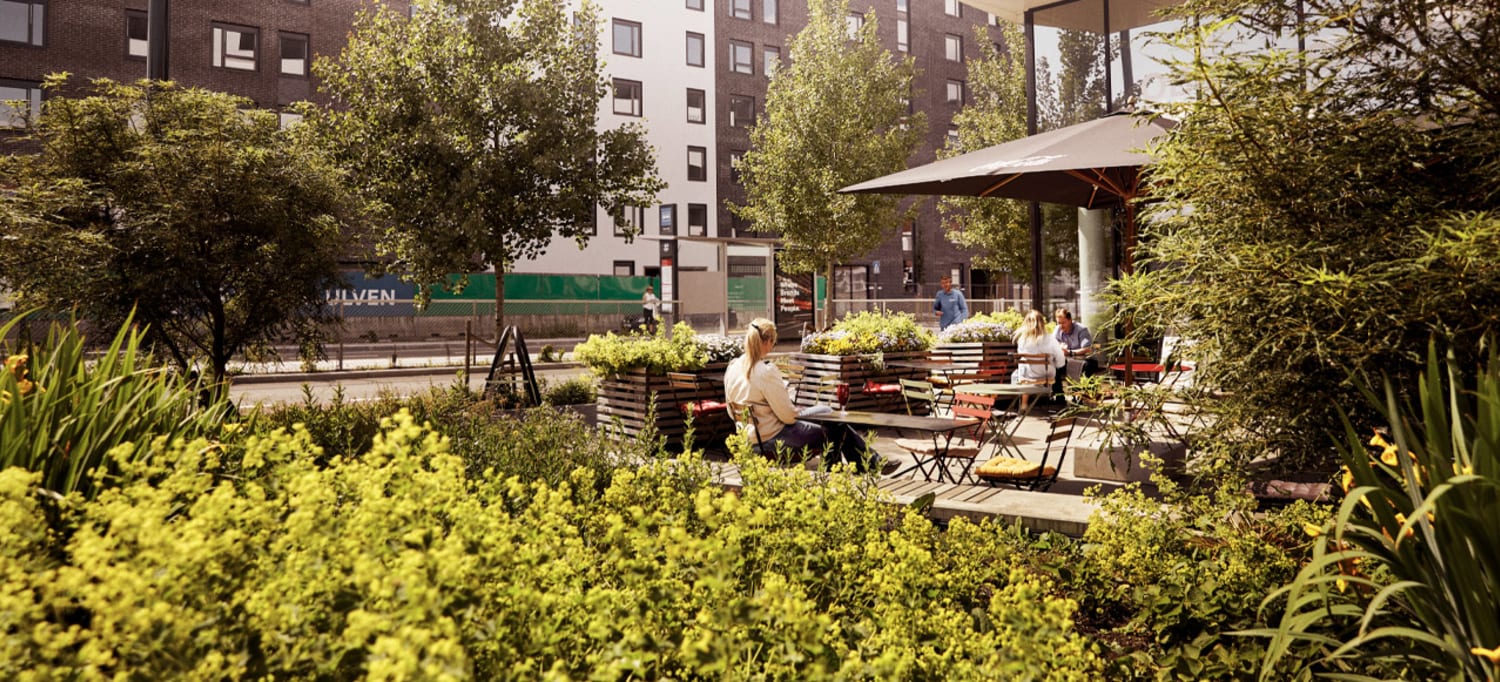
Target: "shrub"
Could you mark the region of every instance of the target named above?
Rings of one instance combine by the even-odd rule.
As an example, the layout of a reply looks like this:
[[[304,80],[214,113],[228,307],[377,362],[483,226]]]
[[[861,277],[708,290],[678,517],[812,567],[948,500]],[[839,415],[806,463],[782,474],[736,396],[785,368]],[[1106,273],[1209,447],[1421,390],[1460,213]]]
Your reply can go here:
[[[559,360],[557,348],[551,344],[544,344],[539,351],[537,361],[540,363],[549,363],[556,362]]]
[[[744,340],[718,334],[705,334],[697,337],[698,343],[703,347],[708,363],[723,363],[731,361],[744,353]]]
[[[1020,570],[1006,558],[1011,545],[985,543],[998,532],[957,522],[950,541],[914,512],[886,507],[868,479],[835,475],[818,484],[810,472],[773,470],[757,460],[743,461],[747,486],[737,495],[718,490],[693,458],[616,471],[608,487],[526,484],[514,478],[467,478],[450,441],[400,413],[386,422],[368,454],[316,464],[317,450],[302,429],[248,438],[236,471],[225,471],[220,443],[158,440],[126,462],[130,475],[123,487],[64,509],[76,531],[64,539],[45,534],[44,511],[28,490],[35,477],[13,470],[0,473],[0,572],[3,576],[0,675],[47,677],[348,679],[366,677],[499,678],[1100,679],[1104,667],[1095,645],[1072,628],[1073,601],[1055,596],[1052,579]],[[976,576],[986,581],[978,588],[958,581]]]
[[[41,473],[40,486],[63,495],[75,491],[88,495],[96,493],[96,481],[107,481],[114,472],[105,466],[107,451],[130,442],[142,443],[158,436],[189,439],[218,430],[220,422],[232,413],[232,406],[196,380],[156,364],[140,346],[146,331],[134,327],[128,319],[96,361],[85,359],[85,340],[75,323],[52,326],[45,342],[39,347],[10,349],[3,341],[23,315],[0,327],[0,357],[6,358],[0,373],[0,467],[14,466]]]
[[[827,331],[810,334],[803,337],[801,349],[805,353],[836,355],[840,356],[884,352],[917,351],[930,349],[936,341],[932,333],[919,325],[911,315],[899,312],[889,313],[874,311],[847,314]]]
[[[643,369],[651,374],[664,374],[670,371],[690,371],[701,369],[708,361],[704,347],[698,343],[690,325],[680,321],[672,328],[671,335],[638,335],[618,336],[611,332],[603,336],[593,335],[574,348],[574,357],[600,376],[605,377],[622,374],[635,369]]]
[[[554,406],[583,404],[596,402],[597,390],[594,380],[587,376],[579,376],[546,386],[543,396],[543,403]]]

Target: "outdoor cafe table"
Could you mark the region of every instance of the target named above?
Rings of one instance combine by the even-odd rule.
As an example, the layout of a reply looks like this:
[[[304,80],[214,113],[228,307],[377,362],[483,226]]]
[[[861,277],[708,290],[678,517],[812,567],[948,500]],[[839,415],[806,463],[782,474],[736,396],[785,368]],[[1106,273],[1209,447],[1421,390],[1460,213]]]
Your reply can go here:
[[[1016,417],[1009,421],[1009,426],[1003,421],[996,426],[998,449],[1019,458],[1023,458],[1013,438],[1022,420],[1028,415],[1031,408],[1037,401],[1033,400],[1022,404],[1021,397],[1026,396],[1044,397],[1051,394],[1051,385],[998,383],[974,383],[963,385],[960,390],[965,393],[996,396],[997,400],[1004,398],[1009,398]]]
[[[922,371],[928,375],[939,374],[946,379],[956,368],[956,364],[949,360],[914,359],[910,360],[891,361],[887,364],[892,367],[915,369]]]
[[[944,477],[947,446],[953,431],[975,424],[975,420],[860,411],[834,411],[798,416],[802,420],[821,423],[832,423],[891,428],[901,431],[913,431],[927,433],[932,437],[939,466],[935,466],[940,481]],[[899,476],[919,468],[916,464],[892,475]]]

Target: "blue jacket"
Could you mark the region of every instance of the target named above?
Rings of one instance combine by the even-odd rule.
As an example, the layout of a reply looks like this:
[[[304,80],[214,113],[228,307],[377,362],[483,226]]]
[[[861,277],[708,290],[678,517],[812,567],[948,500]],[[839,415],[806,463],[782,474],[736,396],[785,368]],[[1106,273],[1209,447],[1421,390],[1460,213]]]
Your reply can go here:
[[[966,301],[962,293],[955,287],[949,292],[945,292],[940,289],[935,296],[933,310],[940,313],[939,325],[941,330],[953,324],[961,322],[967,319],[969,313]]]

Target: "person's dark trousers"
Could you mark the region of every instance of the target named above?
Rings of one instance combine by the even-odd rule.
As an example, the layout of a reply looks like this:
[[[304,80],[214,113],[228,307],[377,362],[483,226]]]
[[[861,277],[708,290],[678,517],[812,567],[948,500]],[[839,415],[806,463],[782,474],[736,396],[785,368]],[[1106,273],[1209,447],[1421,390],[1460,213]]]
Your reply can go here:
[[[867,471],[873,466],[874,452],[868,452],[863,438],[853,426],[848,424],[830,424],[825,426],[831,448],[824,459],[824,469],[830,469],[841,462],[851,463],[859,473]]]

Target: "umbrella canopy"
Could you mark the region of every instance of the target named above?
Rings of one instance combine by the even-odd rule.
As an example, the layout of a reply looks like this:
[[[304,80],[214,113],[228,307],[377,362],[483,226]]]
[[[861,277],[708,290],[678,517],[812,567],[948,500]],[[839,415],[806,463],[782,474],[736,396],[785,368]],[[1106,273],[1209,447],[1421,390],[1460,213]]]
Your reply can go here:
[[[1176,123],[1161,117],[1144,120],[1125,113],[1116,113],[1088,122],[1034,135],[846,187],[840,192],[981,196],[1019,199],[1094,208],[1114,206],[1137,197],[1140,190],[1140,167],[1152,161],[1144,151],[1148,143],[1172,128]]]

